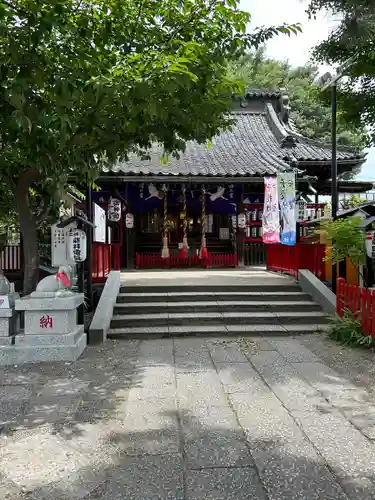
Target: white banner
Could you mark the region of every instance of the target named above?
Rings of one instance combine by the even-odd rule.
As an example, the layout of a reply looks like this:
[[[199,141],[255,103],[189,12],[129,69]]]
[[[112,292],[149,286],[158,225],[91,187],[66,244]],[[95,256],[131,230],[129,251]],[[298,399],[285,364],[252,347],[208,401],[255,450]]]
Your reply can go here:
[[[278,180],[278,188],[280,208],[281,230],[281,243],[283,244],[292,246],[296,244],[296,207],[295,198],[296,194],[295,185],[295,173],[279,173],[277,178]]]
[[[280,230],[279,207],[279,202],[277,188],[277,179],[274,177],[264,177],[264,184],[265,189],[264,196],[264,206],[262,219],[263,241],[265,244],[280,243]]]

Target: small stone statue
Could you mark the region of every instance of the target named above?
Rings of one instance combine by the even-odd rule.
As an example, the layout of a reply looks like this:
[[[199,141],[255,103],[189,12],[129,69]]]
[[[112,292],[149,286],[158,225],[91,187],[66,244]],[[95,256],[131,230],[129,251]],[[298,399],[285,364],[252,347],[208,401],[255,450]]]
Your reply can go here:
[[[60,266],[57,273],[54,275],[48,276],[43,279],[39,282],[37,286],[36,291],[31,294],[31,297],[63,297],[68,296],[74,293],[69,289],[71,285],[71,281],[72,269],[70,266]]]
[[[11,288],[10,283],[6,277],[4,275],[2,270],[0,270],[0,295],[7,295],[11,292]]]

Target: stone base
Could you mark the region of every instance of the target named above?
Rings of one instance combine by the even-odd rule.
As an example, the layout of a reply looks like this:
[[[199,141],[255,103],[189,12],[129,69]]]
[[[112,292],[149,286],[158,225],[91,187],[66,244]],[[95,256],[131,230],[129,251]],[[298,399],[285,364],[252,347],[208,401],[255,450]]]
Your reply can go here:
[[[4,337],[8,337],[18,333],[20,328],[19,327],[19,313],[13,309],[0,309],[0,339]]]
[[[0,365],[4,366],[17,364],[47,362],[72,361],[76,361],[83,352],[87,344],[87,340],[83,326],[78,326],[75,332],[67,334],[47,335],[19,335],[15,337],[15,345],[0,346]]]
[[[15,334],[16,335],[4,336],[0,336],[0,346],[5,346],[12,345],[15,343],[15,339],[17,335]]]

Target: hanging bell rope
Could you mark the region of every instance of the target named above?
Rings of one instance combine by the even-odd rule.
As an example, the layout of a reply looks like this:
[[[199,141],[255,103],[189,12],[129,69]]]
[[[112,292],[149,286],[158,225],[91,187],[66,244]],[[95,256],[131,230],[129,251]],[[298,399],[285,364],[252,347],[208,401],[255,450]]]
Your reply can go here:
[[[184,185],[182,186],[183,198],[183,237],[181,253],[181,257],[186,258],[188,257],[188,251],[189,249],[187,235],[187,223],[188,225],[187,216],[187,205],[186,186]]]
[[[204,185],[202,186],[201,195],[202,210],[201,217],[201,239],[200,258],[203,259],[207,259],[208,255],[207,249],[206,246],[206,203],[205,190]]]
[[[164,203],[164,207],[163,238],[163,245],[161,255],[162,258],[169,258],[170,254],[169,248],[168,245],[168,237],[167,224],[168,220],[167,199],[167,193],[168,189],[166,185],[164,185],[163,188],[164,193],[164,197],[163,201]]]

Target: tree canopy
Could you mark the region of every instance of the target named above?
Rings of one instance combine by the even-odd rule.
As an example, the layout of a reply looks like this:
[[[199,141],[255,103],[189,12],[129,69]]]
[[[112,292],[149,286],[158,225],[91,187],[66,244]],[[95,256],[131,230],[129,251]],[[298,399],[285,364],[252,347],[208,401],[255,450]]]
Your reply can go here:
[[[331,106],[322,99],[322,90],[317,67],[309,64],[293,69],[288,62],[275,60],[265,56],[265,50],[262,48],[256,51],[251,52],[229,64],[229,74],[243,80],[248,87],[272,90],[278,90],[285,88],[290,98],[291,114],[292,121],[298,131],[307,137],[329,143],[331,139]],[[337,139],[339,144],[346,145],[361,149],[366,145],[367,135],[363,125],[357,123],[349,126],[341,112],[339,110],[337,124]]]
[[[238,9],[236,0],[91,0],[0,0],[0,185],[6,186],[4,197],[10,191],[16,202],[24,244],[25,274],[24,292],[28,294],[34,288],[39,259],[36,236],[38,222],[30,200],[30,187],[43,193],[42,199],[53,196],[70,175],[93,179],[102,168],[126,157],[131,151],[145,151],[154,140],[162,143],[168,153],[182,150],[186,141],[192,139],[202,142],[211,138],[219,129],[231,125],[227,114],[231,93],[239,90],[238,84],[228,77],[225,70],[225,61],[279,33],[298,33],[299,26],[281,26],[247,32],[250,15]]]
[[[336,18],[341,19],[336,29],[332,31],[328,38],[315,47],[314,56],[317,61],[341,66],[350,59],[350,63],[344,73],[348,78],[341,80],[338,98],[343,113],[343,117],[349,125],[362,123],[366,125],[371,133],[371,141],[375,144],[375,17],[374,2],[370,0],[310,0],[308,12],[311,17],[315,16],[318,11],[325,10],[333,14]]]

